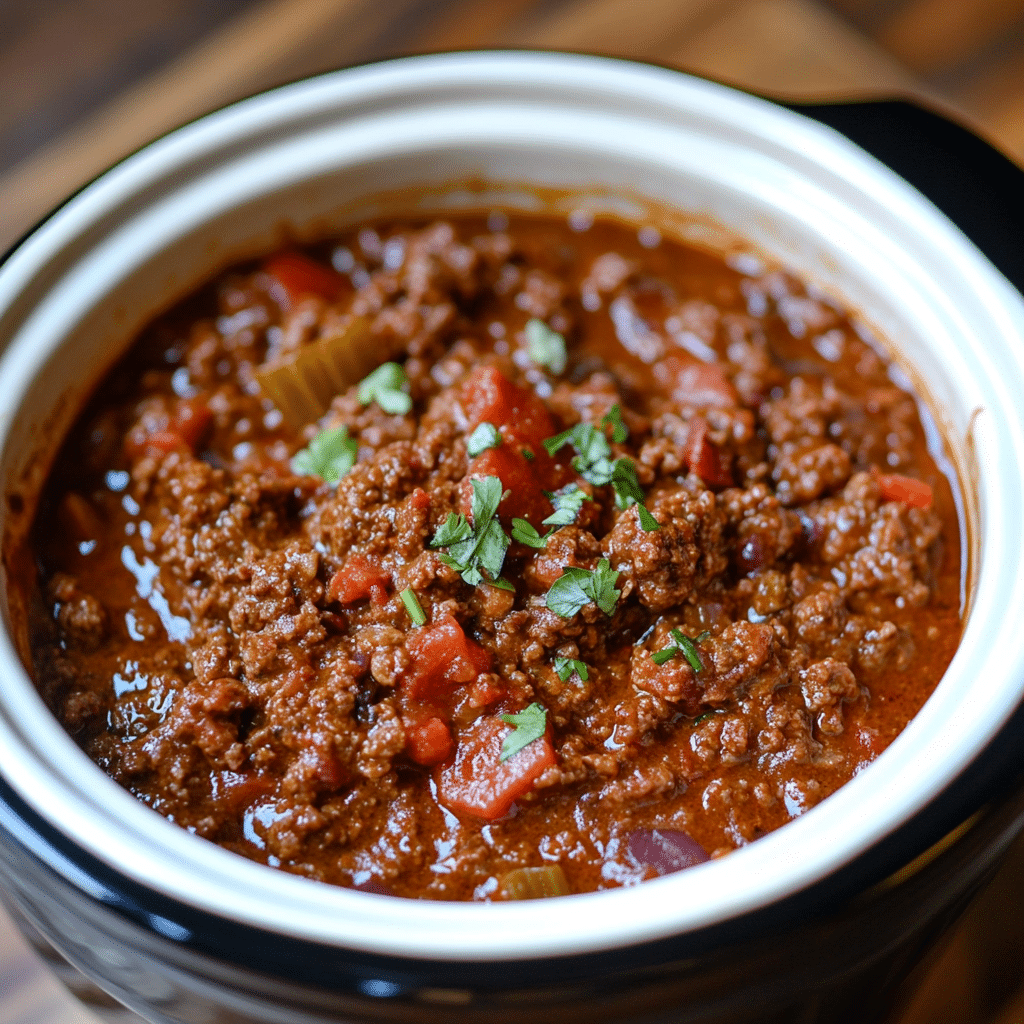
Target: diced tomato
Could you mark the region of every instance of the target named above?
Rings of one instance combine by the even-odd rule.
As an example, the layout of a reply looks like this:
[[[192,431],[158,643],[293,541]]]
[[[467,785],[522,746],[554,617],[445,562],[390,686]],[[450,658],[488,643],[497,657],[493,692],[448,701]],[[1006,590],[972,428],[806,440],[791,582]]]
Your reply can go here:
[[[925,509],[930,508],[933,500],[933,494],[931,486],[924,482],[917,479],[896,474],[879,474],[878,479],[881,497],[886,501],[900,501],[910,506]]]
[[[517,450],[506,445],[488,449],[470,463],[469,470],[461,485],[460,498],[461,511],[469,517],[473,495],[472,480],[494,475],[499,478],[504,489],[510,492],[499,504],[499,517],[508,525],[514,517],[524,518],[539,530],[544,518],[552,514],[553,508],[535,474],[532,463]]]
[[[213,419],[213,413],[204,401],[196,399],[182,399],[177,405],[174,416],[172,429],[183,439],[184,443],[194,450],[196,446],[202,439]]]
[[[690,470],[698,476],[710,487],[727,487],[733,485],[733,479],[727,456],[707,437],[707,422],[701,417],[694,417],[689,423],[689,433],[683,455],[684,460]]]
[[[490,656],[484,648],[466,636],[458,622],[453,618],[447,617],[432,625],[414,631],[407,642],[407,649],[413,662],[402,686],[403,695],[416,700],[440,698],[450,693],[456,686],[474,681],[476,677],[490,668],[491,662]]]
[[[707,407],[734,407],[739,404],[737,392],[719,364],[707,363],[694,357],[671,355],[657,364],[655,371],[659,383],[668,390],[672,398],[680,404]]]
[[[328,585],[328,600],[346,605],[368,597],[376,604],[385,603],[387,598],[386,588],[391,582],[390,574],[375,560],[363,555],[354,554],[349,556],[342,568],[333,575]]]
[[[500,756],[503,739],[513,729],[498,716],[483,716],[460,735],[454,761],[438,770],[437,777],[439,800],[453,811],[491,820],[499,818],[506,814],[517,799],[530,791],[542,773],[557,763],[550,735],[546,734],[526,746],[502,763]]]
[[[520,387],[510,381],[494,367],[486,366],[475,371],[464,386],[464,399],[470,432],[482,422],[489,422],[533,448],[539,448],[542,441],[556,433],[552,419],[543,401],[533,392]]]
[[[422,511],[429,509],[431,502],[429,494],[421,488],[416,487],[408,496],[405,500],[405,504],[409,507]]]
[[[454,750],[454,742],[448,727],[440,718],[431,717],[422,722],[405,726],[406,740],[406,751],[409,757],[417,763],[428,766],[436,765],[446,760]]]
[[[298,251],[288,251],[279,253],[265,261],[262,269],[279,284],[285,295],[288,305],[293,305],[305,295],[318,296],[328,301],[336,301],[350,286],[347,280],[331,268],[315,261]]]
[[[145,436],[144,444],[140,446],[145,454],[167,454],[180,448],[187,447],[185,440],[179,432],[169,429],[155,431]]]
[[[197,399],[181,399],[176,402],[173,412],[169,414],[144,416],[128,433],[125,439],[125,449],[130,458],[167,454],[182,448],[187,448],[194,451],[207,431],[213,419],[213,413],[205,403]]]

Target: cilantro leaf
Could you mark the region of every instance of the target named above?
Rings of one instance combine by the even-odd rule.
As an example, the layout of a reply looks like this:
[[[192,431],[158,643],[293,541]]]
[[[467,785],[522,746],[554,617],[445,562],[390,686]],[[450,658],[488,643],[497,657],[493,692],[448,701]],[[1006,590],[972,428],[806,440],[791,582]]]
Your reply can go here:
[[[700,672],[704,667],[696,644],[702,642],[710,636],[710,631],[705,630],[696,637],[691,638],[682,633],[678,628],[672,628],[669,633],[674,643],[652,654],[652,659],[656,665],[663,665],[681,652],[695,672]]]
[[[312,438],[307,447],[297,452],[293,457],[290,464],[293,472],[300,475],[318,476],[330,485],[336,485],[355,463],[358,450],[358,441],[349,435],[347,426],[342,426],[335,429],[322,430]]]
[[[485,582],[503,589],[512,590],[512,585],[499,577],[510,540],[495,517],[504,493],[499,477],[489,476],[471,479],[473,491],[471,508],[472,524],[461,514],[450,513],[431,541],[431,547],[447,547],[449,552],[438,556],[442,562],[458,571],[465,582],[475,586]]]
[[[474,458],[480,455],[486,450],[498,447],[502,440],[500,432],[492,423],[484,421],[480,423],[469,436],[466,442],[468,455]]]
[[[616,503],[622,510],[636,503],[641,527],[646,533],[660,528],[660,524],[646,507],[644,494],[638,480],[635,464],[629,458],[621,457],[613,463],[612,485],[616,493]]]
[[[613,485],[616,495],[616,504],[624,510],[634,503],[637,507],[641,526],[647,533],[661,526],[646,508],[644,494],[638,480],[635,462],[624,456],[612,460],[612,451],[604,432],[591,424],[582,423],[542,442],[551,457],[566,444],[571,444],[578,454],[572,460],[572,467],[586,480],[595,486]],[[600,422],[612,424],[614,437],[626,437],[617,404]]]
[[[567,362],[566,344],[563,336],[553,330],[542,320],[533,317],[525,326],[525,332],[530,359],[535,363],[549,369],[553,374],[558,375],[564,372]]]
[[[390,414],[406,414],[411,410],[412,404],[411,396],[402,388],[409,383],[403,367],[394,362],[387,362],[376,368],[358,385],[357,396],[359,402],[365,406],[375,401],[382,410]]]
[[[554,661],[554,669],[560,680],[564,682],[575,672],[581,681],[586,682],[589,678],[589,673],[588,666],[580,660],[562,657],[556,657]]]
[[[512,539],[528,546],[540,549],[544,548],[548,539],[554,531],[552,530],[543,536],[526,520],[515,517],[512,521]]]
[[[543,520],[543,525],[562,526],[572,524],[577,518],[583,502],[593,500],[589,495],[575,484],[570,484],[556,492],[544,492],[555,508],[555,512]]]
[[[607,615],[612,615],[621,592],[615,585],[618,579],[618,573],[610,567],[609,559],[601,559],[596,569],[592,571],[572,566],[565,567],[562,575],[551,585],[546,598],[546,606],[563,618],[571,618],[587,604],[594,603]]]
[[[621,444],[628,438],[628,429],[622,420],[620,404],[616,403],[609,410],[601,420],[601,426],[612,425],[612,438],[614,442]]]
[[[414,591],[410,588],[405,588],[400,595],[402,601],[411,619],[416,626],[423,626],[426,622],[426,615]]]
[[[465,540],[472,535],[473,528],[463,514],[448,513],[444,523],[437,529],[430,543],[432,547],[444,547],[451,546]]]
[[[534,702],[521,712],[514,714],[504,714],[500,716],[503,722],[514,726],[514,730],[504,737],[498,761],[504,762],[528,745],[544,736],[547,726],[547,710],[541,704]]]

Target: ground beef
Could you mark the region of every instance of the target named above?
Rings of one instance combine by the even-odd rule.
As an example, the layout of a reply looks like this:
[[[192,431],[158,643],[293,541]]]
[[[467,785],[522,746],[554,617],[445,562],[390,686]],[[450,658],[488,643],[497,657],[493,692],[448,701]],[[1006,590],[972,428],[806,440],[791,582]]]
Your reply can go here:
[[[196,834],[250,858],[315,879],[411,897],[500,900],[508,871],[558,865],[574,892],[639,882],[652,875],[629,837],[654,828],[684,832],[710,855],[721,856],[814,807],[882,751],[927,698],[953,653],[959,631],[959,537],[952,492],[929,452],[914,398],[898,388],[865,329],[786,273],[670,241],[641,245],[629,227],[600,220],[583,231],[552,219],[495,215],[424,224],[379,224],[229,271],[146,330],[67,439],[41,503],[34,541],[41,570],[33,628],[37,684],[57,716],[96,762],[140,799]],[[356,337],[399,368],[390,399],[350,384],[299,422],[276,402],[268,378]],[[480,502],[495,483],[493,519]]]

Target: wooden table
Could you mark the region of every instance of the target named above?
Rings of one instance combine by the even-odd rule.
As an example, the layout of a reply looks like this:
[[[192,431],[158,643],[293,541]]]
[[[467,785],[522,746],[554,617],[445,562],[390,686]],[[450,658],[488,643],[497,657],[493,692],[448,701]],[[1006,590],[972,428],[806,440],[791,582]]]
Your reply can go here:
[[[898,95],[921,99],[966,121],[1012,156],[1024,159],[1024,0],[749,0],[390,0],[269,0],[237,5],[238,15],[220,22],[181,54],[116,94],[19,163],[0,173],[0,249],[12,242],[51,207],[118,158],[186,120],[255,91],[327,69],[403,53],[474,47],[539,47],[586,51],[657,61],[782,98],[827,99]],[[1024,843],[1017,844],[1007,865],[953,931],[943,952],[907,986],[897,1024],[1024,1024],[1024,913]],[[96,1024],[89,1011],[71,999],[0,913],[0,1024]],[[75,18],[111,14],[112,33],[124,8],[122,0],[89,0],[78,5],[54,3],[49,16],[73,38]],[[3,78],[15,55],[24,57],[24,38],[0,40],[0,90],[12,112],[18,95]],[[137,10],[179,19],[200,8],[199,0],[153,0]],[[108,31],[80,44],[100,51],[113,45]],[[47,73],[60,75],[59,59]]]

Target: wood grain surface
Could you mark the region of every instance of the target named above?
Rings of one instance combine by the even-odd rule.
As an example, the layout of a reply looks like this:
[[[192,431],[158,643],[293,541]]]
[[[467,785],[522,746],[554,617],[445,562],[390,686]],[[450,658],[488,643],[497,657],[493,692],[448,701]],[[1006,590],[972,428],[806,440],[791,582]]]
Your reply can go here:
[[[223,0],[51,0],[0,0],[0,250],[6,247],[58,202],[122,156],[189,119],[256,91],[328,69],[405,53],[476,47],[537,47],[594,52],[662,62],[733,84],[783,98],[824,99],[896,95],[918,98],[963,120],[1014,158],[1024,159],[1024,0],[621,0]],[[895,1024],[1024,1024],[1024,843],[1017,843],[1007,864],[946,940],[946,944],[906,987]],[[0,912],[0,1024],[97,1024],[92,1012],[72,999]]]

